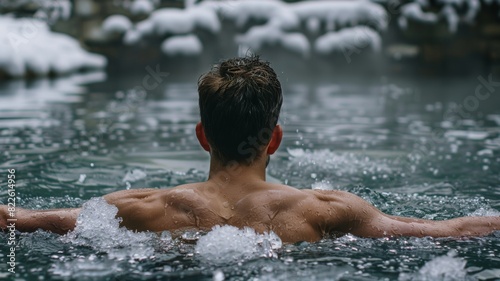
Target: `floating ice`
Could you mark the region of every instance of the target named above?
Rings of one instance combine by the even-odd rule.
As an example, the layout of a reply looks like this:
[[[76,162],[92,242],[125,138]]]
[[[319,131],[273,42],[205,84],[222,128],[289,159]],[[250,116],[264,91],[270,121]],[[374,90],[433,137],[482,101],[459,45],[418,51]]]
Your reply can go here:
[[[399,277],[399,281],[418,281],[429,281],[440,280],[445,281],[466,280],[467,270],[466,272],[465,266],[467,262],[461,258],[456,258],[456,252],[450,251],[447,255],[443,256],[437,257],[426,263],[417,273],[411,274],[401,273]]]
[[[265,257],[277,257],[276,250],[282,247],[282,242],[278,236],[273,232],[261,234],[256,233],[253,229],[246,227],[243,230],[233,226],[215,226],[211,231],[199,239],[195,248],[196,252],[202,260],[210,263],[221,264],[232,262],[238,262],[242,260],[264,256]]]
[[[192,56],[201,54],[203,50],[203,47],[201,42],[196,35],[189,34],[191,35],[174,36],[167,39],[163,42],[161,48],[164,54],[171,56],[176,56],[180,55],[187,56]]]
[[[78,217],[75,229],[61,238],[65,242],[75,245],[91,247],[98,251],[106,252],[111,258],[122,259],[126,258],[143,259],[153,255],[154,251],[153,243],[156,235],[148,232],[134,232],[120,226],[121,218],[116,218],[118,210],[115,206],[108,204],[102,197],[94,198],[83,204],[81,211]]]
[[[0,70],[11,76],[16,77],[25,76],[28,72],[38,76],[45,76],[51,73],[60,75],[78,71],[82,69],[104,68],[106,64],[106,59],[102,56],[89,53],[82,49],[77,40],[67,35],[51,32],[46,22],[35,19],[30,19],[22,18],[18,19],[7,16],[0,16],[0,41],[3,45],[2,52],[0,52]]]

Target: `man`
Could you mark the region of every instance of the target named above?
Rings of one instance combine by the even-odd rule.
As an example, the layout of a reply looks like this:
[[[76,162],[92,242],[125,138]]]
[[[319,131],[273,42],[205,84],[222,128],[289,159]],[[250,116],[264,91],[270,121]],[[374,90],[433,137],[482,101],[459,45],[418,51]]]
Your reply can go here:
[[[104,196],[105,201],[118,207],[117,216],[123,218],[122,225],[136,231],[160,231],[209,230],[216,225],[232,225],[240,228],[248,226],[259,232],[274,231],[284,242],[317,241],[326,235],[351,233],[361,237],[414,236],[452,237],[486,235],[500,228],[500,217],[466,217],[443,221],[435,221],[391,216],[383,213],[356,195],[341,191],[300,190],[285,185],[266,183],[265,171],[269,157],[278,149],[282,138],[282,129],[277,123],[282,101],[281,86],[275,73],[268,63],[261,61],[257,56],[225,60],[199,79],[198,86],[201,121],[196,127],[196,134],[200,144],[211,155],[209,176],[206,182],[182,185],[169,189],[143,189],[119,191]],[[74,228],[80,209],[60,209],[40,211],[18,209],[16,226],[19,231],[34,231],[39,228],[62,234]],[[5,230],[7,206],[1,206],[0,226]]]

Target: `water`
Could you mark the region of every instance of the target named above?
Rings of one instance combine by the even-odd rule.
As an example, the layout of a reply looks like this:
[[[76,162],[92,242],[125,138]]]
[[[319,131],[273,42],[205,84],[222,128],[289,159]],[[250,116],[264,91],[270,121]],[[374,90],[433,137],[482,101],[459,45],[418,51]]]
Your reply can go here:
[[[204,180],[207,175],[208,157],[199,146],[194,135],[194,126],[198,119],[195,79],[167,78],[154,89],[146,92],[135,91],[143,77],[107,77],[100,73],[49,80],[3,82],[0,86],[0,173],[5,179],[9,168],[16,168],[18,205],[36,209],[84,206],[85,222],[69,235],[61,236],[41,231],[17,234],[16,275],[7,274],[7,245],[0,243],[0,279],[23,280],[227,280],[453,280],[500,279],[500,233],[478,238],[460,239],[401,238],[365,239],[348,235],[315,243],[284,244],[271,234],[259,235],[248,230],[220,227],[209,233],[188,233],[174,240],[167,231],[161,234],[135,233],[118,227],[114,208],[97,199],[87,200],[118,190],[145,187],[167,188],[181,184]],[[357,79],[334,78],[330,81],[290,81],[282,74],[285,98],[281,120],[285,133],[282,147],[272,159],[268,171],[269,179],[301,188],[338,189],[354,192],[389,214],[432,219],[442,219],[472,215],[499,215],[500,205],[500,88],[495,88],[486,99],[472,98],[479,83],[477,77],[402,79],[389,78]],[[6,203],[7,184],[3,178],[0,182],[0,203]],[[458,113],[454,106],[462,106],[464,112]],[[0,239],[6,241],[8,235],[1,233]]]

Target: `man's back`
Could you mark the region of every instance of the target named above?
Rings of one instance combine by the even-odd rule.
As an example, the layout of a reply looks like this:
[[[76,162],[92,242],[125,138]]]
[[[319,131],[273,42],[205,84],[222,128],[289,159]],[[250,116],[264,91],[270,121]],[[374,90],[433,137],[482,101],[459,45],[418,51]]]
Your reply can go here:
[[[188,230],[209,230],[216,225],[232,225],[238,227],[250,227],[259,232],[273,231],[284,241],[292,242],[297,241],[315,241],[321,239],[327,232],[327,227],[323,224],[326,220],[325,215],[340,212],[339,208],[330,207],[328,211],[323,210],[325,203],[318,199],[327,196],[333,199],[334,193],[327,195],[320,192],[308,190],[304,191],[282,185],[266,183],[265,182],[220,188],[213,184],[205,182],[179,186],[171,189],[143,189],[123,191],[112,193],[104,197],[109,203],[118,207],[118,216],[123,218],[123,225],[128,228],[140,231],[148,230],[153,231],[169,230],[174,232]]]

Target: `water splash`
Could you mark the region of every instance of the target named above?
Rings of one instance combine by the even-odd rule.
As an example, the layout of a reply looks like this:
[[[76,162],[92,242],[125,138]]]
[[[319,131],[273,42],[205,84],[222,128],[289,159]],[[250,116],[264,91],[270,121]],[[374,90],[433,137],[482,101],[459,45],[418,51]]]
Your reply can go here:
[[[222,264],[260,257],[277,257],[277,250],[282,247],[282,242],[278,236],[273,232],[261,234],[256,233],[253,229],[246,227],[242,229],[232,226],[216,226],[208,233],[199,239],[195,249],[201,260],[209,263]]]
[[[118,210],[115,206],[109,204],[101,197],[94,198],[83,204],[82,208],[77,220],[77,225],[73,231],[60,238],[64,242],[79,246],[85,246],[90,247],[98,251],[108,253],[109,257],[117,259],[123,259],[127,258],[136,259],[144,259],[153,255],[154,251],[154,243],[156,235],[148,232],[134,232],[120,226],[121,218],[116,218]]]
[[[411,281],[415,280],[422,281],[441,280],[445,281],[460,280],[471,280],[471,278],[467,278],[467,272],[465,268],[467,262],[463,259],[456,256],[456,251],[451,251],[446,255],[437,257],[433,259],[428,262],[414,274],[401,273],[398,280],[403,281]]]

